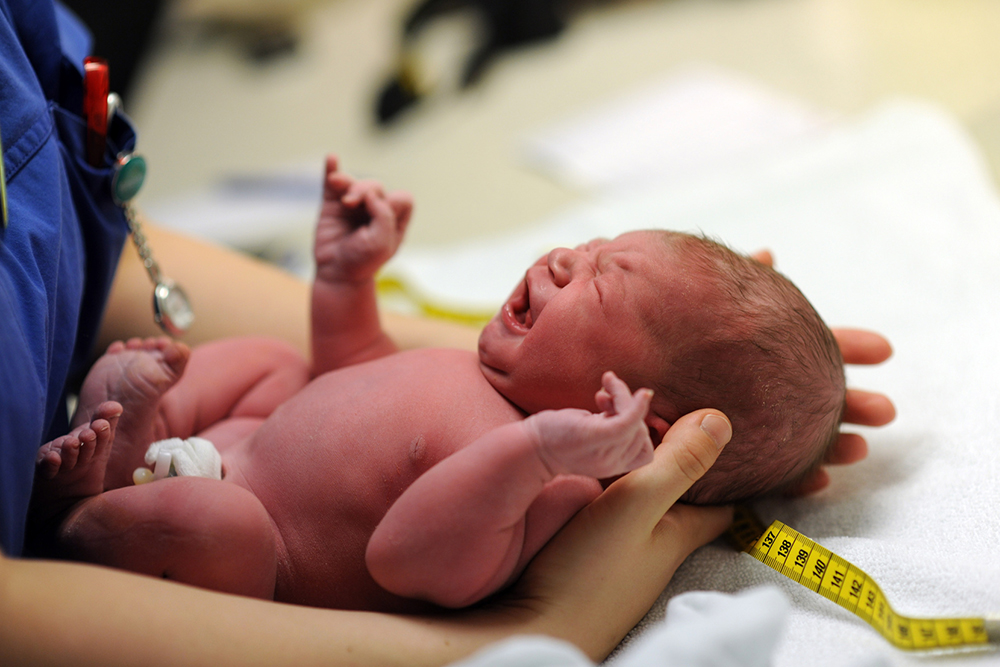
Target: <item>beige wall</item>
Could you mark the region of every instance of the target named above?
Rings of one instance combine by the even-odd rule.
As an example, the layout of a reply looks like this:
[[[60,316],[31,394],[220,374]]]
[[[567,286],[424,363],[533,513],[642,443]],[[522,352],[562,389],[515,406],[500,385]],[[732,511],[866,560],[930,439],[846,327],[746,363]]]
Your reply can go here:
[[[692,62],[717,64],[822,108],[846,114],[858,113],[894,95],[919,96],[940,104],[957,115],[1000,168],[1000,4],[994,0],[665,0],[619,3],[582,13],[558,41],[503,57],[477,89],[461,96],[437,96],[387,132],[373,128],[371,96],[392,65],[399,19],[410,3],[403,0],[283,0],[275,14],[294,23],[303,37],[297,54],[259,67],[244,60],[230,41],[199,39],[189,19],[240,11],[240,0],[188,0],[177,8],[136,90],[130,111],[141,130],[141,147],[152,164],[146,198],[166,198],[209,182],[223,173],[244,172],[318,156],[336,150],[350,171],[376,176],[391,186],[412,190],[418,207],[410,242],[429,243],[474,236],[528,224],[582,197],[523,166],[516,151],[525,134]],[[252,16],[268,15],[265,0],[242,0],[253,7]]]

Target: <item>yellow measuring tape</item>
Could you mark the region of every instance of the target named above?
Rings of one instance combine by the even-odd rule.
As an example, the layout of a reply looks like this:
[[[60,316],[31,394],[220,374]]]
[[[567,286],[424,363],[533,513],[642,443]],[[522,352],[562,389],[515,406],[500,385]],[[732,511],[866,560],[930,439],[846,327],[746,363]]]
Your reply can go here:
[[[868,623],[895,647],[906,650],[932,650],[966,648],[993,648],[1000,643],[1000,618],[973,617],[959,618],[913,618],[898,614],[889,604],[878,584],[859,568],[779,521],[774,521],[766,530],[748,507],[737,507],[733,523],[727,534],[737,547],[776,571],[825,597]]]
[[[392,277],[380,275],[375,282],[379,296],[400,296],[417,310],[421,315],[468,325],[482,327],[494,316],[495,309],[488,312],[482,311],[478,312],[459,308],[451,308],[436,304],[402,281]]]

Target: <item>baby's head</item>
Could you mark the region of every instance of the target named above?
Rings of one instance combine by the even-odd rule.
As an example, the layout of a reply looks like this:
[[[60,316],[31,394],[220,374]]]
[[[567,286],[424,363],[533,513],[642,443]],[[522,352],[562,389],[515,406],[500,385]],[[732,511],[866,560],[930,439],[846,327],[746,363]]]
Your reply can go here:
[[[596,240],[572,250],[564,248],[554,250],[534,264],[496,317],[485,327],[479,344],[481,368],[496,389],[526,412],[567,407],[595,409],[594,397],[604,371],[613,370],[633,388],[650,387],[656,391],[648,421],[656,442],[671,422],[692,410],[707,407],[723,410],[733,423],[734,437],[712,469],[691,490],[684,499],[704,503],[724,502],[766,494],[795,482],[820,463],[840,427],[845,388],[843,366],[836,340],[807,300],[788,280],[770,268],[706,239],[663,230],[627,233],[611,241]]]

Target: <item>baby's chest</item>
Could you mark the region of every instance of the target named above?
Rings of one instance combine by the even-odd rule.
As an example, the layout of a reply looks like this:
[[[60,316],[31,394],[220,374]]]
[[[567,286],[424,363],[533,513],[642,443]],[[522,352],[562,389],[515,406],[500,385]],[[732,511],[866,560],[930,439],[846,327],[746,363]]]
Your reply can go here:
[[[319,513],[336,510],[384,512],[405,488],[430,467],[499,425],[521,418],[519,413],[486,383],[476,367],[474,375],[461,368],[446,373],[423,365],[418,369],[403,367],[360,368],[321,377],[273,414],[258,431],[251,445],[253,472],[262,484],[279,487],[298,498],[296,506],[313,505]]]

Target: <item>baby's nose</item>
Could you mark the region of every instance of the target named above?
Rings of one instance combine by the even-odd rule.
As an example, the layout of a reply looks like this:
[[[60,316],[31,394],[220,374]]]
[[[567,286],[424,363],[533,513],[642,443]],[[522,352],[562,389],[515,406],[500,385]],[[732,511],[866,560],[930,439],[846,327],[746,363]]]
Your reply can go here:
[[[572,272],[576,259],[576,251],[566,248],[556,248],[549,253],[548,258],[548,265],[557,286],[562,287],[569,283],[572,277]]]

